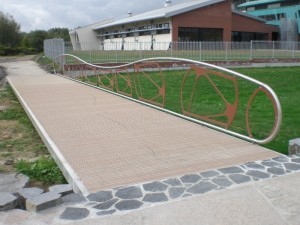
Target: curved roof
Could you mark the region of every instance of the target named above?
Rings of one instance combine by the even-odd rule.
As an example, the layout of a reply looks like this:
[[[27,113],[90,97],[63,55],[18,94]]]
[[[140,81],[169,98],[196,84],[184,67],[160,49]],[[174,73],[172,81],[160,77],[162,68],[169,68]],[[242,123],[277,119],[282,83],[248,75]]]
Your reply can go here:
[[[134,16],[119,20],[103,25],[94,27],[93,30],[96,30],[108,27],[136,22],[155,19],[162,18],[167,18],[190,11],[196,9],[214,4],[225,1],[225,0],[196,0],[188,2],[187,2],[179,4],[173,5],[155,10],[140,14]]]
[[[279,2],[283,2],[285,0],[259,0],[255,1],[252,1],[248,2],[238,5],[239,8],[244,7],[249,7],[257,5],[267,4]]]

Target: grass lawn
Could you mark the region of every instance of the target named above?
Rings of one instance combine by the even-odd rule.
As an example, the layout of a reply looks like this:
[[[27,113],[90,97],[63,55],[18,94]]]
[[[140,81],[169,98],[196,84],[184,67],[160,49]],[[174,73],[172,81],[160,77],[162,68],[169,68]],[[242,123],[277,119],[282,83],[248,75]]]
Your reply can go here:
[[[282,106],[283,118],[281,129],[277,137],[271,142],[263,146],[285,154],[288,154],[288,140],[300,137],[300,102],[298,94],[300,93],[300,67],[285,67],[283,68],[263,68],[233,69],[236,71],[254,78],[267,84],[275,91],[278,96]],[[187,76],[182,94],[183,106],[185,110],[198,115],[212,115],[223,113],[226,106],[223,100],[210,83],[208,79],[201,77],[195,85],[196,74],[192,72]],[[261,92],[254,99],[253,103],[250,109],[250,114],[249,118],[253,136],[258,139],[262,139],[268,136],[273,127],[274,119],[273,106],[265,94]],[[187,71],[163,71],[163,75],[166,86],[165,108],[175,112],[182,113],[182,107],[180,103],[181,95],[181,87],[182,81]],[[247,104],[251,95],[259,86],[250,83],[238,78],[237,83],[239,92],[237,113],[233,122],[228,129],[248,136],[246,128],[246,110]],[[138,99],[138,96],[148,99],[154,99],[157,103],[162,104],[163,100],[161,96],[157,96],[158,90],[151,81],[141,74],[130,74],[130,79],[133,84],[133,97]],[[233,104],[236,100],[233,82],[209,73],[210,78],[221,92],[228,103]],[[160,86],[163,82],[161,76],[158,72],[146,72],[147,75]],[[119,89],[125,89],[128,83],[119,76],[118,81]],[[220,115],[214,119],[224,123],[228,121],[227,117]],[[96,84],[97,82],[94,76],[89,76],[89,82]],[[102,80],[103,84],[108,85],[110,81],[104,77]],[[191,100],[191,93],[195,90],[193,98]],[[125,90],[129,93],[129,89]]]

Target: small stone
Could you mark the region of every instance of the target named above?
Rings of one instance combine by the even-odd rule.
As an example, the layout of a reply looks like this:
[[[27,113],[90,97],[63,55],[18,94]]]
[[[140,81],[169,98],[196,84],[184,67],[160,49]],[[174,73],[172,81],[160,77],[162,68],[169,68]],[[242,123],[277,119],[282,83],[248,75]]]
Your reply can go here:
[[[284,162],[289,162],[290,161],[289,158],[282,156],[280,157],[272,158],[272,160],[283,163]]]
[[[32,198],[39,195],[43,193],[44,191],[43,189],[32,187],[34,188],[27,188],[21,189],[18,193],[18,194],[20,197],[20,207],[23,209],[25,209],[26,200],[29,198]]]
[[[99,204],[93,207],[94,208],[101,210],[105,210],[108,209],[114,205],[118,200],[119,199],[114,198],[116,199],[112,199],[106,202],[102,203]]]
[[[284,163],[284,167],[288,170],[290,170],[295,171],[300,170],[300,165],[295,163]]]
[[[241,168],[237,167],[230,167],[228,168],[224,168],[218,169],[221,173],[226,174],[232,174],[239,173],[243,173],[243,170]]]
[[[182,198],[189,197],[193,195],[187,193],[183,195]]]
[[[154,181],[156,182],[146,183],[148,184],[143,184],[143,187],[145,191],[156,192],[164,191],[166,190],[168,186],[158,181]]]
[[[130,187],[122,188],[118,190],[117,191],[115,195],[116,196],[122,199],[132,199],[141,198],[143,195],[141,189],[141,188],[134,186]]]
[[[270,167],[281,166],[281,164],[277,162],[271,161],[263,161],[261,164],[265,166]]]
[[[46,209],[59,205],[61,202],[61,195],[56,193],[48,192],[31,198],[28,198],[26,202],[26,210],[32,212],[38,212],[42,210]]]
[[[62,202],[65,204],[72,204],[85,203],[87,201],[85,197],[80,193],[73,193],[62,197]]]
[[[29,182],[29,178],[26,176],[22,174],[8,173],[10,174],[0,174],[0,192],[8,192],[14,194],[15,194],[21,189],[27,187]]]
[[[253,169],[258,169],[263,170],[266,168],[264,166],[256,163],[249,163],[251,164],[246,164],[246,167]]]
[[[92,193],[87,196],[88,201],[89,200],[92,201],[101,202],[105,202],[113,198],[113,196],[111,192],[112,191],[100,191],[102,192]]]
[[[256,178],[262,179],[265,179],[270,177],[270,174],[260,171],[251,170],[249,171],[245,174]]]
[[[299,154],[300,152],[300,138],[296,138],[296,139],[289,140],[289,144],[288,148],[289,152],[289,155]]]
[[[86,218],[90,213],[88,209],[84,208],[67,207],[64,211],[60,216],[60,219],[69,220],[78,220]]]
[[[71,185],[69,184],[60,184],[58,185],[50,186],[49,188],[49,192],[52,192],[60,194],[63,196],[73,193],[73,190]]]
[[[182,186],[182,184],[179,179],[175,178],[172,178],[168,179],[163,181],[163,182],[171,186]]]
[[[13,165],[14,164],[14,160],[10,159],[6,160],[4,164],[7,165]]]
[[[117,210],[113,209],[112,210],[97,212],[96,215],[101,216],[114,214],[116,211]]]
[[[0,211],[4,211],[9,210],[16,208],[17,204],[18,204],[18,200],[17,197],[16,197],[10,193],[2,192],[0,192]]]
[[[115,205],[115,208],[121,211],[127,210],[131,210],[140,208],[143,204],[143,203],[137,200],[123,200],[119,202]]]
[[[230,177],[229,178],[234,182],[237,184],[243,183],[251,181],[250,177],[242,174],[232,174],[228,176]]]
[[[296,163],[300,163],[300,158],[294,158],[296,159],[292,159],[292,162]]]
[[[217,178],[213,178],[212,181],[214,183],[220,186],[221,187],[227,187],[232,185],[233,184],[228,178],[224,177],[215,177]]]
[[[285,174],[285,173],[284,169],[275,167],[271,167],[273,168],[268,168],[267,171],[268,173],[276,175],[281,175]]]
[[[198,182],[201,178],[199,175],[195,174],[188,174],[190,175],[185,175],[180,178],[180,180],[184,183],[194,183]]]
[[[171,199],[179,198],[184,192],[185,190],[185,188],[181,187],[171,187],[169,190],[169,195]]]
[[[210,171],[201,172],[200,175],[205,178],[215,177],[219,175],[219,172],[212,170]]]
[[[152,194],[146,194],[144,198],[143,199],[144,202],[149,202],[153,203],[158,202],[163,202],[168,201],[168,200],[167,196],[163,193],[154,193]]]
[[[204,181],[200,182],[200,183],[193,186],[188,189],[187,188],[187,192],[195,194],[200,194],[205,193],[218,187],[218,186],[210,182],[206,181]]]

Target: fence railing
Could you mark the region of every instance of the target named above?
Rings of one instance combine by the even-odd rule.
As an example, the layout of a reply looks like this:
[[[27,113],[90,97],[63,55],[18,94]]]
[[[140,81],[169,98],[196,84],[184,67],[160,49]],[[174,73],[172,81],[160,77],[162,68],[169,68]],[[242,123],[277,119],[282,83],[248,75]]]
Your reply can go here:
[[[144,59],[130,63],[117,66],[100,66],[91,64],[73,55],[67,54],[58,57],[63,75],[71,79],[90,85],[150,106],[175,115],[249,141],[262,144],[271,141],[276,135],[280,129],[282,115],[280,103],[276,94],[268,85],[239,73],[227,69],[203,62],[185,59],[163,57],[165,58],[154,58]]]
[[[265,41],[237,42],[152,42],[115,42],[103,43],[99,42],[79,43],[64,42],[60,39],[55,39],[51,40],[46,40],[44,46],[46,56],[54,60],[59,54],[72,54],[90,63],[123,63],[130,62],[146,58],[159,57],[169,57],[184,58],[199,61],[245,61],[254,60],[291,59],[300,59],[300,42],[287,42]]]

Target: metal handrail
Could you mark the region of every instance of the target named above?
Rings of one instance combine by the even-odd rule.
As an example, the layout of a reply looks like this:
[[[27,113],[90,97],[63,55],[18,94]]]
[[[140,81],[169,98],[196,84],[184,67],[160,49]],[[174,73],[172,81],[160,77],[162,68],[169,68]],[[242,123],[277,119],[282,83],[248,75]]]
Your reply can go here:
[[[252,78],[237,72],[221,67],[207,63],[198,61],[180,58],[168,57],[160,57],[150,58],[139,60],[129,63],[121,65],[115,66],[105,66],[95,65],[87,62],[83,60],[76,56],[69,54],[62,54],[56,58],[70,56],[82,63],[95,68],[100,69],[108,69],[113,70],[117,69],[124,68],[140,63],[150,61],[177,61],[184,62],[196,65],[200,65],[211,68],[226,72],[235,76],[251,82],[258,85],[259,87],[251,97],[248,103],[246,114],[248,115],[250,106],[254,97],[259,91],[263,91],[270,99],[273,104],[275,116],[275,121],[273,129],[270,135],[263,139],[259,139],[253,138],[251,132],[249,134],[249,122],[246,117],[247,129],[250,137],[223,128],[206,122],[201,120],[195,119],[172,111],[150,104],[146,102],[140,101],[127,96],[121,95],[112,91],[110,91],[94,85],[88,84],[87,85],[95,87],[99,89],[104,90],[108,92],[134,101],[157,109],[165,112],[185,119],[211,128],[220,131],[249,141],[255,143],[260,144],[264,144],[269,142],[273,140],[279,132],[282,121],[282,111],[280,102],[276,94],[271,87],[264,83]],[[81,83],[85,83],[72,78],[66,77],[69,79],[71,79]]]

